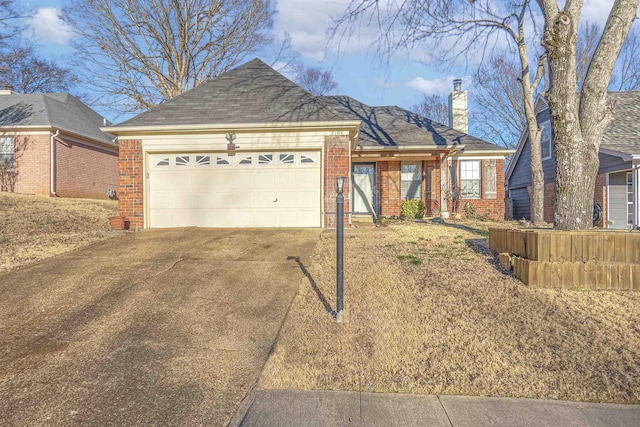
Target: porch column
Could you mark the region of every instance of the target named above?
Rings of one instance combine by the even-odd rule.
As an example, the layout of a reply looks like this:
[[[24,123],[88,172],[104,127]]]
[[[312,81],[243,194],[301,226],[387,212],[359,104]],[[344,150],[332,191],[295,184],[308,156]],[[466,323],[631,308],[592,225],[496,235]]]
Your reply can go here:
[[[441,184],[440,199],[440,216],[445,219],[449,217],[448,207],[449,183],[449,176],[447,164],[448,162],[448,153],[440,155],[440,180]]]

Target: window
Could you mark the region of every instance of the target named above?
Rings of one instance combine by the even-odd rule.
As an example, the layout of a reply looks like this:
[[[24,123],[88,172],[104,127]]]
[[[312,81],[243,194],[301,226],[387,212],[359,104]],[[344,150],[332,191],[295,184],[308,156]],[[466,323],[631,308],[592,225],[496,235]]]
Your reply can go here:
[[[312,164],[316,162],[317,158],[316,154],[314,153],[310,153],[306,154],[301,154],[300,161],[302,164],[308,163]]]
[[[167,157],[157,162],[156,166],[168,166],[170,165],[169,160],[169,158]]]
[[[8,137],[0,137],[0,166],[5,166],[10,169],[12,169],[14,165],[14,137],[10,136]]]
[[[541,135],[541,146],[542,160],[550,159],[552,155],[552,142],[551,129],[550,122],[548,121],[543,124],[544,128]]]
[[[279,157],[280,162],[284,164],[294,164],[294,155],[292,154],[280,154]]]
[[[481,164],[480,160],[464,160],[460,162],[461,184],[461,199],[481,199]]]
[[[208,155],[200,155],[196,156],[196,164],[199,165],[210,165],[211,163],[210,156]]]
[[[239,158],[238,159],[238,164],[241,165],[251,165],[253,156],[251,155],[245,155]]]
[[[178,156],[175,158],[175,162],[176,166],[181,166],[188,165],[190,160],[190,156]]]
[[[216,159],[216,165],[230,165],[230,161],[225,158],[217,156]]]
[[[421,199],[422,168],[420,162],[402,162],[401,187],[403,200],[414,199]]]
[[[258,156],[258,163],[261,164],[271,164],[273,161],[273,156],[272,154],[268,154],[262,155],[262,154]]]

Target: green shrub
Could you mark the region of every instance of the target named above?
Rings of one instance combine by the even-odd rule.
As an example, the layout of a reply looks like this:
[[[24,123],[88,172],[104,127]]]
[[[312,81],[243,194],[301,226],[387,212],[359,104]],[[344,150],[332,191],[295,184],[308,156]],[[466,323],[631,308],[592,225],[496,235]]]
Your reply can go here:
[[[424,215],[426,209],[425,205],[422,200],[406,200],[402,202],[402,214],[404,218],[411,219],[421,219]]]

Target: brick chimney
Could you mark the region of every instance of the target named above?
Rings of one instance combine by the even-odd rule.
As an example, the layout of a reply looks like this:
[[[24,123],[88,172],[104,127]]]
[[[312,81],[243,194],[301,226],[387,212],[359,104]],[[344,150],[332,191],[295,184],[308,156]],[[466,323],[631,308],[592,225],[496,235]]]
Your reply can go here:
[[[453,91],[449,96],[449,126],[458,131],[467,134],[468,132],[468,112],[467,91],[461,90],[462,80],[460,79],[453,80],[454,87]]]

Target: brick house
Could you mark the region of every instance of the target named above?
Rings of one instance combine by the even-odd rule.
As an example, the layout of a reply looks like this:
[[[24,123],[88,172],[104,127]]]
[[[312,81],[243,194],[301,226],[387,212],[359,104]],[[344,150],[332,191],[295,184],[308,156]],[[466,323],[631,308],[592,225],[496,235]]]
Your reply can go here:
[[[193,226],[215,227],[331,227],[335,225],[335,183],[338,176],[350,177],[345,193],[346,222],[356,214],[372,217],[400,215],[402,199],[422,199],[430,215],[446,214],[467,202],[472,203],[479,214],[495,218],[504,217],[504,157],[512,152],[466,134],[466,94],[457,85],[452,97],[453,122],[463,130],[458,131],[397,107],[371,107],[348,97],[313,96],[260,61],[256,59],[208,81],[194,89],[120,124],[102,130],[119,136],[119,212],[135,226],[150,228]]]
[[[640,122],[638,118],[640,114],[640,92],[631,91],[627,92],[610,92],[608,96],[615,106],[614,117],[604,133],[599,153],[599,168],[594,193],[594,205],[598,205],[602,210],[602,220],[599,226],[616,229],[629,229],[638,225],[640,216],[639,190],[640,174]],[[530,162],[530,146],[526,128],[520,139],[519,145],[506,173],[506,187],[507,195],[512,201],[514,219],[530,219],[532,176]],[[537,98],[535,106],[538,125],[544,125],[541,141],[542,161],[544,176],[544,221],[553,222],[555,199],[555,154],[552,139],[548,105],[542,96]]]
[[[2,191],[50,196],[89,198],[106,198],[108,189],[117,189],[117,172],[118,148],[113,136],[99,131],[105,123],[103,118],[75,97],[67,93],[39,94],[18,94],[3,89],[0,93],[0,184]]]

